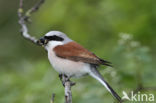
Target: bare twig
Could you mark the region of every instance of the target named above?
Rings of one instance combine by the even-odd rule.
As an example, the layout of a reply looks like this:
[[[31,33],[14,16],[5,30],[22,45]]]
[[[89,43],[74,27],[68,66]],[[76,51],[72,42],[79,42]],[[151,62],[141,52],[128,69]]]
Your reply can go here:
[[[75,85],[75,83],[71,82],[69,78],[65,75],[59,75],[60,79],[61,80],[63,85],[65,88],[65,103],[72,103],[72,96],[71,87]]]
[[[29,34],[28,32],[28,28],[26,24],[27,21],[30,17],[32,13],[38,10],[41,5],[44,1],[45,0],[40,0],[40,2],[38,3],[30,9],[24,14],[23,5],[23,0],[20,0],[19,9],[18,9],[19,23],[21,26],[21,32],[23,37],[28,40],[34,43],[35,44],[40,45],[38,44],[37,43],[37,39]]]
[[[23,6],[23,0],[20,0],[19,9],[18,8],[19,23],[21,27],[21,32],[23,37],[28,40],[37,45],[41,45],[37,43],[37,39],[29,34],[28,32],[28,28],[26,24],[29,20],[32,13],[36,12],[39,8],[41,5],[42,4],[43,4],[45,0],[41,0],[30,9],[24,13]],[[72,97],[71,86],[72,86],[76,83],[72,83],[67,76],[63,75],[62,75],[61,79],[63,84],[65,88],[65,103],[72,103]],[[54,100],[55,94],[52,95],[51,103],[54,103]]]
[[[55,94],[53,92],[50,103],[54,103]]]
[[[30,9],[25,13],[25,15],[24,19],[27,21],[29,21],[29,17],[30,17],[32,13],[36,12],[44,2],[46,0],[41,0],[37,3]]]
[[[156,87],[144,87],[143,91],[144,90],[149,91],[156,91]]]
[[[139,87],[134,90],[134,94],[135,94],[140,91],[156,91],[156,87]]]
[[[41,0],[36,4],[29,10],[29,14],[30,14],[38,10],[40,7],[45,1],[46,0]]]

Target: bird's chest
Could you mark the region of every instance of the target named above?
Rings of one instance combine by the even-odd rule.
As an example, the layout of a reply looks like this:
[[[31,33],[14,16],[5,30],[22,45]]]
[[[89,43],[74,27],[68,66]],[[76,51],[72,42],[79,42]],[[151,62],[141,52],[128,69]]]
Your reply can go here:
[[[54,68],[55,70],[61,74],[65,74],[71,76],[79,76],[83,75],[87,72],[88,64],[81,62],[77,62],[66,59],[61,58],[56,56],[55,52],[53,50],[49,50],[51,51],[48,51],[48,57],[51,64]]]

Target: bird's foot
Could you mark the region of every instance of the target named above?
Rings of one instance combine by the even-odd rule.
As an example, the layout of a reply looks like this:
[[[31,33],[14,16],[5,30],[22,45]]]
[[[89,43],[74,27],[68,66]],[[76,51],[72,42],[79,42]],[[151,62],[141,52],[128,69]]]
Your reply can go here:
[[[65,83],[68,82],[70,82],[70,85],[73,86],[77,83],[70,81],[70,77],[67,76],[63,74],[59,74],[59,77],[62,82],[62,84],[65,88]]]

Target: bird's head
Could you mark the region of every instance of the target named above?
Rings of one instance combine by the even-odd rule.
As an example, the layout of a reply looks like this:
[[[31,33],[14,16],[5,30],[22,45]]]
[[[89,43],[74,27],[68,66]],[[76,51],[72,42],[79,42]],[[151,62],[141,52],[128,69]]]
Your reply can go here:
[[[45,47],[49,45],[50,44],[55,44],[53,43],[58,44],[62,44],[60,43],[64,44],[69,42],[72,41],[71,39],[66,36],[67,35],[59,31],[51,31],[47,33],[46,32],[45,36],[41,37],[37,42],[38,44],[44,46]]]

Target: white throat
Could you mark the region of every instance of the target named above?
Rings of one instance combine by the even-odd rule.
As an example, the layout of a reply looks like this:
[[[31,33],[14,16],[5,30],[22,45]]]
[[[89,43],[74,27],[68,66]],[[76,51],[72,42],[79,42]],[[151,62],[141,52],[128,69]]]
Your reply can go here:
[[[51,50],[57,46],[59,45],[63,45],[65,43],[58,41],[50,41],[45,47],[45,48],[47,51]]]

